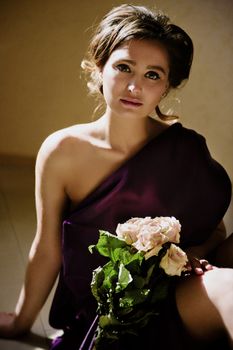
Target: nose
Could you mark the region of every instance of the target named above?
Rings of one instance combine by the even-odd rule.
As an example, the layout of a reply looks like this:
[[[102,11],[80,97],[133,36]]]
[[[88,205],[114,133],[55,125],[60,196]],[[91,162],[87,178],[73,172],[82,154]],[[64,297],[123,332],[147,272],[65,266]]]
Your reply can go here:
[[[139,83],[135,81],[134,82],[130,82],[128,85],[128,90],[131,94],[136,95],[140,93],[141,91],[141,87]]]

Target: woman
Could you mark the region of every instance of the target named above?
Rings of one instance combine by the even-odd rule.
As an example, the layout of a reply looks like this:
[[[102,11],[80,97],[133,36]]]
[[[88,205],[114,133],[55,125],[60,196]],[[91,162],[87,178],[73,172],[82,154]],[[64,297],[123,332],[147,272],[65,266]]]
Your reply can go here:
[[[188,78],[192,62],[193,50],[192,41],[182,29],[168,22],[168,18],[161,14],[155,14],[143,7],[123,5],[112,10],[104,18],[98,27],[90,45],[88,60],[83,61],[83,68],[91,74],[90,88],[92,92],[100,91],[106,103],[106,110],[102,117],[97,121],[60,130],[47,138],[39,151],[36,167],[36,188],[37,232],[30,251],[25,280],[14,314],[1,314],[0,328],[2,336],[12,337],[29,330],[46,299],[60,270],[60,277],[50,314],[50,322],[56,328],[64,329],[64,336],[53,342],[53,349],[87,349],[91,343],[88,334],[96,313],[96,304],[90,290],[92,270],[104,262],[101,258],[88,252],[88,246],[97,242],[99,228],[114,232],[117,224],[135,216],[174,216],[180,220],[182,227],[181,244],[189,256],[189,265],[194,273],[189,278],[181,279],[159,319],[154,321],[136,337],[125,338],[114,344],[116,349],[141,348],[146,339],[151,348],[162,346],[166,349],[166,342],[175,340],[178,348],[200,344],[207,348],[209,342],[225,339],[233,337],[233,330],[231,316],[232,311],[233,269],[213,269],[206,259],[224,239],[224,227],[222,220],[230,201],[231,185],[225,170],[212,159],[205,144],[204,138],[193,131],[183,128],[180,123],[173,123],[161,113],[158,106],[162,98]],[[155,108],[160,120],[156,120],[149,117]],[[160,330],[166,324],[166,333]]]

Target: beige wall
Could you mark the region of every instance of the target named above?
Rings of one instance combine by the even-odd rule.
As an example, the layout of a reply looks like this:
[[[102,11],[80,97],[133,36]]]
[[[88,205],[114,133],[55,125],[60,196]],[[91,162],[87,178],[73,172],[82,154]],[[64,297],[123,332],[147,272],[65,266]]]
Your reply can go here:
[[[0,2],[0,116],[1,120],[0,137],[0,154],[27,156],[35,156],[41,143],[46,136],[55,130],[79,122],[90,121],[93,108],[93,100],[86,96],[85,82],[80,79],[80,62],[85,51],[90,33],[87,29],[114,5],[124,3],[124,1],[95,0],[90,2],[74,0],[10,0]],[[233,99],[232,95],[233,47],[233,0],[157,0],[155,5],[168,13],[172,20],[186,29],[193,39],[195,47],[195,55],[191,78],[184,90],[180,91],[177,96],[182,98],[177,110],[181,116],[181,122],[187,126],[195,129],[205,135],[210,149],[214,157],[222,163],[233,180]],[[227,229],[233,231],[233,222],[232,207],[226,215]],[[154,7],[155,1],[134,1],[134,4],[143,4]]]

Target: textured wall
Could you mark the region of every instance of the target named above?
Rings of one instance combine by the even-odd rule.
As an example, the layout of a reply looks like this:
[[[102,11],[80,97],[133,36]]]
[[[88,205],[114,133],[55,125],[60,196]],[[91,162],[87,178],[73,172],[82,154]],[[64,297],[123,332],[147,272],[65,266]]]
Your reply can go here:
[[[0,154],[35,156],[43,139],[54,130],[79,122],[89,121],[94,107],[93,100],[87,96],[85,82],[80,79],[80,63],[87,46],[90,30],[86,30],[114,5],[122,4],[123,1],[92,0],[89,7],[88,1],[66,0],[31,1],[27,0],[0,1],[0,116],[1,120],[0,137]],[[174,105],[181,116],[181,121],[187,126],[195,129],[205,135],[210,149],[215,158],[221,162],[233,180],[233,111],[232,80],[233,62],[232,58],[233,34],[233,0],[157,0],[155,5],[168,13],[173,21],[184,28],[192,36],[195,47],[195,54],[191,77],[185,88],[177,93],[181,100],[179,106]],[[232,208],[230,208],[226,217],[229,230],[233,230],[233,221]],[[155,1],[134,1],[134,4],[143,4],[154,7]],[[166,103],[173,105],[173,98]]]

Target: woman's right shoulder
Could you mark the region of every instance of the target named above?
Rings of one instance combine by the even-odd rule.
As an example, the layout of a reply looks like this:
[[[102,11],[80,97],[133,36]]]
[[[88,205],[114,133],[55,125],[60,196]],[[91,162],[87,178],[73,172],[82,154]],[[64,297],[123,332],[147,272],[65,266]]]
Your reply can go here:
[[[47,137],[43,142],[39,150],[37,157],[37,163],[43,164],[48,163],[60,162],[62,163],[67,162],[80,154],[85,153],[90,146],[90,132],[91,128],[89,124],[77,124],[54,132]]]

